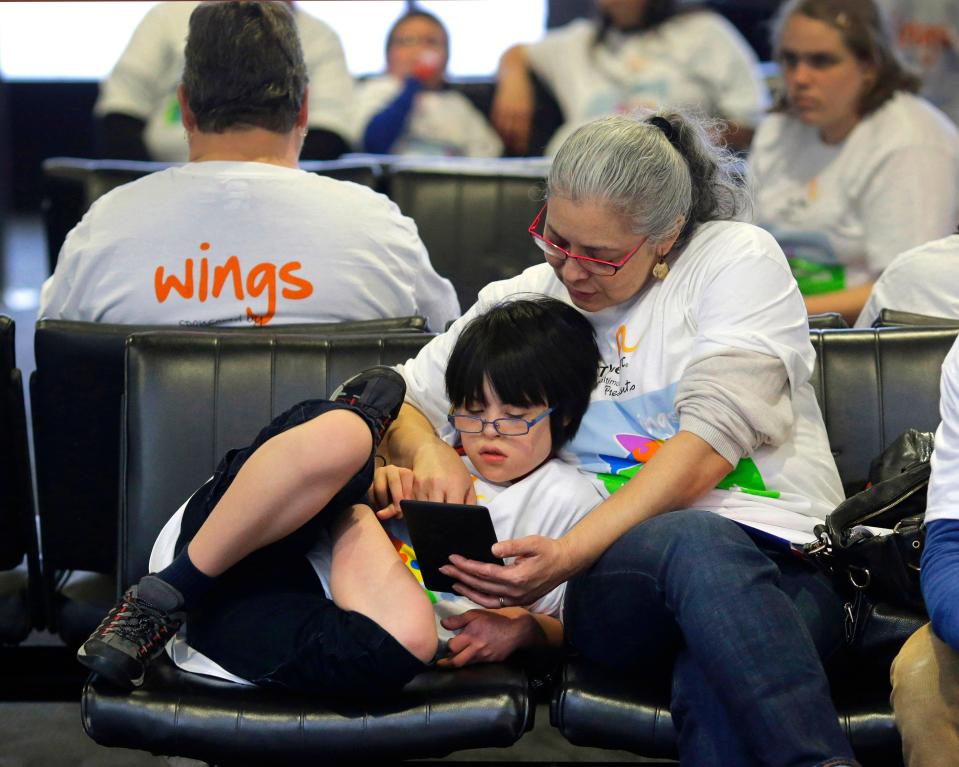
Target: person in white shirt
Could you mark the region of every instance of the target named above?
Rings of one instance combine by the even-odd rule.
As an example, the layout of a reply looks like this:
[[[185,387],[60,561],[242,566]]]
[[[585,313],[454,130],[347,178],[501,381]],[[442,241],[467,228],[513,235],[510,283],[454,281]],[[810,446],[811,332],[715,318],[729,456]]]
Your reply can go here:
[[[484,115],[461,93],[451,89],[444,80],[449,53],[449,35],[438,18],[422,10],[414,10],[406,13],[395,22],[388,35],[386,48],[387,74],[358,83],[354,103],[353,122],[359,145],[366,151],[379,154],[496,157],[503,153],[502,143]]]
[[[650,667],[672,668],[672,712],[681,764],[852,764],[852,751],[838,723],[821,660],[842,645],[841,598],[828,578],[799,565],[788,552],[790,543],[814,540],[814,528],[844,498],[810,379],[815,361],[803,301],[781,250],[768,232],[738,220],[749,204],[731,153],[716,146],[702,123],[677,112],[601,118],[580,128],[561,147],[549,168],[547,204],[528,229],[547,262],[482,290],[477,304],[401,369],[407,384],[407,401],[387,436],[391,458],[417,476],[416,496],[460,502],[473,500],[473,485],[455,453],[440,439],[449,405],[440,374],[449,349],[467,321],[510,295],[530,291],[549,295],[578,308],[595,328],[604,365],[579,431],[562,454],[592,478],[607,499],[562,537],[531,536],[497,543],[493,553],[516,559],[506,568],[453,557],[445,572],[460,582],[462,594],[485,606],[528,604],[569,578],[563,611],[566,640],[581,657],[641,683]],[[809,595],[797,605],[789,594]]]
[[[955,123],[959,124],[959,0],[883,0],[893,24],[898,44],[909,64],[918,70],[922,79],[922,95],[942,110]]]
[[[532,71],[547,85],[559,103],[565,122],[548,143],[545,154],[552,155],[574,129],[592,118],[644,108],[667,107],[687,108],[729,121],[725,139],[738,148],[747,148],[753,131],[768,105],[768,94],[754,51],[734,27],[721,16],[704,8],[682,9],[678,0],[596,0],[600,20],[578,20],[547,34],[542,41],[512,47],[502,56],[490,118],[509,149],[519,154],[527,154],[533,109]]]
[[[146,666],[177,633],[168,651],[181,668],[239,682],[276,686],[327,695],[374,696],[399,687],[434,660],[453,667],[505,659],[518,648],[560,644],[562,585],[527,608],[499,605],[491,611],[456,594],[424,591],[399,504],[416,480],[408,470],[387,465],[373,472],[375,449],[403,400],[404,380],[391,368],[373,368],[347,381],[331,400],[304,401],[272,421],[249,447],[227,453],[213,478],[190,498],[161,531],[150,558],[151,573],[130,589],[79,652],[80,661],[124,687],[138,686]],[[488,507],[498,537],[538,534],[561,535],[602,499],[589,480],[554,455],[578,428],[597,377],[599,353],[591,324],[570,305],[542,296],[532,296],[495,306],[465,327],[449,357],[445,377],[453,405],[446,420],[451,434],[459,437],[478,500]],[[564,345],[568,353],[557,358],[556,346]]]
[[[98,98],[94,108],[99,156],[107,159],[150,160],[168,162],[185,162],[188,156],[176,91],[184,68],[184,46],[190,16],[198,2],[162,2],[147,12],[110,74],[101,84]],[[353,83],[339,37],[327,24],[299,8],[293,8],[310,84],[310,104],[303,158],[314,160],[333,159],[350,150],[349,112],[352,98]]]
[[[872,0],[791,0],[780,9],[772,42],[782,69],[786,88],[773,113],[759,127],[748,159],[756,193],[756,221],[776,234],[786,248],[810,313],[841,312],[851,324],[861,312],[874,282],[897,254],[952,232],[959,215],[959,131],[938,109],[914,94],[920,83],[901,63],[884,17]],[[811,255],[805,245],[810,233],[820,236],[823,246]]]
[[[911,636],[899,652],[891,667],[892,703],[897,727],[901,733],[906,767],[956,767],[959,763],[959,344],[957,340],[942,365],[940,409],[942,420],[936,432],[924,522],[927,532],[921,559],[921,587],[930,621]]]
[[[885,270],[873,286],[866,304],[855,323],[855,327],[871,327],[883,309],[888,309],[932,317],[947,318],[959,320],[959,234],[953,234],[944,238],[927,243],[897,256]]]
[[[99,198],[64,241],[54,274],[43,284],[39,317],[128,324],[241,325],[301,322],[322,322],[420,315],[437,331],[460,314],[454,287],[434,271],[415,226],[389,199],[362,186],[319,176],[297,168],[309,112],[305,63],[290,9],[283,3],[219,3],[198,6],[191,17],[185,67],[178,97],[190,149],[190,163],[149,175]]]

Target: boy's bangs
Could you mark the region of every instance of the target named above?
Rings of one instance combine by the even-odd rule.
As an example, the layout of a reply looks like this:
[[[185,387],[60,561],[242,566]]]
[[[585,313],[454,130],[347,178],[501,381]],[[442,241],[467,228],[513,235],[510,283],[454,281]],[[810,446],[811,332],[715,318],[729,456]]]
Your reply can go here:
[[[462,355],[460,368],[449,382],[449,394],[451,403],[456,407],[470,403],[487,404],[484,389],[484,380],[488,378],[492,389],[502,403],[525,407],[542,404],[549,404],[541,386],[535,386],[533,379],[538,371],[530,369],[530,363],[535,362],[526,355],[515,351],[515,338],[495,338],[484,344],[476,344],[470,353]]]

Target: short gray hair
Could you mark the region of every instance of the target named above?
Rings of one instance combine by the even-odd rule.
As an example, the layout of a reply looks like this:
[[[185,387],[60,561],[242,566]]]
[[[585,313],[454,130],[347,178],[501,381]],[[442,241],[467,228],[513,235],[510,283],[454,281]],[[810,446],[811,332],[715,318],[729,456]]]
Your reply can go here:
[[[718,121],[699,118],[674,110],[654,111],[644,110],[632,114],[600,118],[579,128],[564,142],[553,160],[547,182],[548,194],[565,197],[575,201],[586,200],[604,201],[617,211],[631,217],[635,233],[648,235],[652,243],[666,241],[674,231],[676,222],[680,217],[684,223],[672,251],[679,251],[685,246],[697,225],[707,221],[736,219],[750,209],[751,202],[744,180],[742,163],[731,152],[711,138],[722,124]],[[657,117],[668,122],[671,136],[649,120]]]

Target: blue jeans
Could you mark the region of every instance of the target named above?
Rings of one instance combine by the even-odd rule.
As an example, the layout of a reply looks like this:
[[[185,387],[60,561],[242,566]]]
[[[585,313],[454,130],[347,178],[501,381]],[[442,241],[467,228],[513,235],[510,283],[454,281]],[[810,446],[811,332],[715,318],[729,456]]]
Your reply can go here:
[[[821,660],[842,645],[842,601],[827,578],[789,555],[765,551],[737,524],[709,511],[685,510],[663,514],[639,525],[616,541],[591,568],[569,582],[565,599],[565,630],[568,643],[586,659],[641,678],[652,670],[672,662],[672,697],[670,705],[681,763],[692,765],[773,765],[799,767],[837,763],[854,764],[852,750],[840,727]]]

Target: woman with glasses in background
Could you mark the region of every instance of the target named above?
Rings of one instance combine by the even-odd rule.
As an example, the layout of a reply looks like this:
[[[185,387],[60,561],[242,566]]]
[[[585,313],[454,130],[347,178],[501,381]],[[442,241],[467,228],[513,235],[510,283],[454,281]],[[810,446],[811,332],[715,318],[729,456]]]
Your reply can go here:
[[[610,667],[620,676],[647,677],[649,668],[672,667],[672,710],[682,764],[854,765],[851,748],[839,726],[820,659],[841,646],[841,601],[828,579],[790,558],[789,543],[813,540],[813,528],[844,498],[810,379],[815,359],[801,296],[777,242],[764,230],[735,220],[749,204],[732,156],[711,142],[711,127],[675,111],[608,118],[583,125],[560,147],[549,172],[547,204],[528,229],[547,261],[514,278],[487,286],[467,314],[400,369],[407,383],[407,402],[387,436],[391,458],[413,469],[415,497],[475,503],[472,484],[456,453],[436,436],[449,413],[441,372],[459,331],[469,319],[514,293],[540,292],[576,306],[594,326],[602,357],[600,379],[576,437],[559,453],[592,479],[606,499],[569,532],[558,538],[534,536],[497,543],[494,554],[517,559],[507,568],[454,558],[444,571],[459,582],[459,592],[486,606],[527,604],[569,578],[564,611],[567,642],[585,659]],[[561,359],[576,350],[558,343],[551,352]]]
[[[759,126],[748,159],[756,190],[757,222],[775,232],[787,250],[810,314],[833,311],[842,313],[852,325],[862,309],[877,278],[898,254],[951,233],[959,216],[959,134],[950,120],[934,106],[914,94],[920,81],[901,64],[888,24],[873,0],[791,0],[780,9],[774,26],[773,47],[781,66],[785,86],[771,115]],[[818,234],[821,247],[804,254],[802,242]]]

